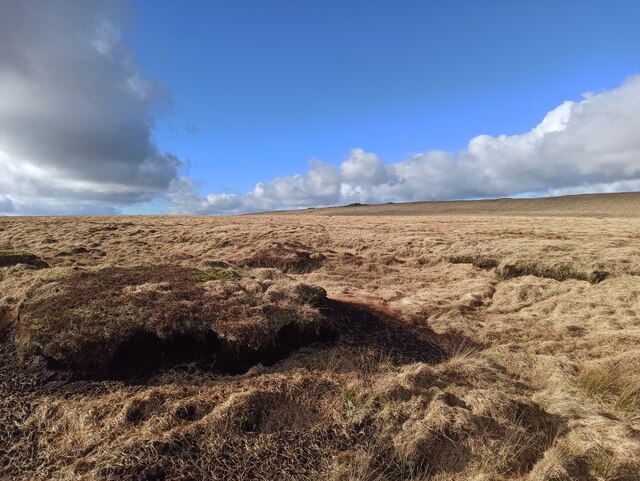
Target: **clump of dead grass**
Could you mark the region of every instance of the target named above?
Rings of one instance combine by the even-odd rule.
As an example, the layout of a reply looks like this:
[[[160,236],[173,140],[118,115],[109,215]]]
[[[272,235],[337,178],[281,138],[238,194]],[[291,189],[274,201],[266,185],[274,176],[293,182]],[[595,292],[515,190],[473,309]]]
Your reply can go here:
[[[640,409],[640,377],[638,363],[627,358],[610,363],[602,363],[583,367],[576,380],[577,385],[590,396],[602,402],[614,410],[633,415]]]
[[[488,388],[479,388],[472,385],[469,376],[451,376],[459,358],[451,366],[447,360],[441,367],[421,364],[390,368],[375,375],[371,380],[363,379],[348,384],[343,391],[344,420],[356,429],[364,429],[371,433],[368,449],[359,448],[334,461],[334,479],[366,479],[365,474],[373,479],[404,479],[419,480],[434,477],[441,479],[468,479],[472,476],[484,476],[488,479],[505,479],[509,477],[527,475],[542,458],[563,428],[562,419],[547,412],[540,406],[513,392],[498,393]],[[475,376],[487,377],[487,387],[497,382],[494,374],[484,368],[475,371]]]

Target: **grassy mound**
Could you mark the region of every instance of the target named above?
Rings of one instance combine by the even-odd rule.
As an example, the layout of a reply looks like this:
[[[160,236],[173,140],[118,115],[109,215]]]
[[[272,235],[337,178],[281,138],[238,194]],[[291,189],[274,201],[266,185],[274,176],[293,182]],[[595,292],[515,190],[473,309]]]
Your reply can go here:
[[[241,266],[252,268],[276,268],[286,273],[301,274],[310,272],[321,267],[325,259],[323,254],[310,252],[298,246],[284,243],[276,243],[259,249],[249,256],[241,261]]]
[[[12,250],[0,249],[0,267],[5,267],[20,264],[24,264],[33,266],[37,268],[44,268],[48,267],[48,264],[34,254],[19,250]]]
[[[82,372],[110,376],[130,375],[164,366],[206,359],[221,369],[231,372],[241,371],[255,363],[277,360],[280,355],[305,344],[330,337],[330,329],[324,323],[315,305],[325,297],[324,290],[307,285],[243,279],[236,273],[218,271],[206,272],[191,268],[172,266],[154,266],[130,268],[109,268],[92,272],[79,272],[55,282],[45,282],[33,289],[21,307],[16,332],[17,348],[22,355],[41,355],[50,362]]]

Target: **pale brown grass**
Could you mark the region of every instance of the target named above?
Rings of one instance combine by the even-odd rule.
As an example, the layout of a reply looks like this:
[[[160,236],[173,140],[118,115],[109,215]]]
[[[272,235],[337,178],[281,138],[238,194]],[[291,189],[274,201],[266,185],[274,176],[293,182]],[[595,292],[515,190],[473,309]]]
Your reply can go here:
[[[608,217],[371,216],[345,217],[305,215],[218,217],[28,218],[0,219],[0,247],[34,253],[51,267],[43,270],[22,263],[0,268],[0,321],[9,347],[20,305],[34,285],[63,282],[75,273],[108,268],[166,264],[198,269],[250,267],[262,277],[324,287],[329,297],[365,306],[412,326],[447,350],[447,359],[431,364],[403,360],[390,351],[334,345],[303,348],[273,366],[256,366],[243,375],[228,376],[195,369],[169,370],[144,383],[94,382],[75,383],[60,378],[32,387],[34,381],[18,373],[38,363],[37,359],[20,368],[8,363],[0,371],[0,478],[22,480],[165,479],[416,480],[638,480],[640,468],[640,219]],[[501,266],[527,266],[506,273]],[[0,360],[10,363],[9,351]]]

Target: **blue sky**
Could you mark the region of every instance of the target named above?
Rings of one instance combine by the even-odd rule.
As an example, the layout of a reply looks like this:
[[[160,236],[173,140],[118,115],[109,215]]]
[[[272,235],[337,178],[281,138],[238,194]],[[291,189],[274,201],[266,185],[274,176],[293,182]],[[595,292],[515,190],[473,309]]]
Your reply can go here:
[[[607,90],[619,85],[626,77],[640,71],[640,2],[568,1],[513,2],[341,1],[202,1],[136,0],[130,40],[141,70],[148,77],[162,83],[172,97],[168,113],[155,131],[160,146],[190,161],[189,175],[202,181],[201,193],[224,191],[241,193],[274,176],[305,172],[307,159],[316,158],[337,164],[346,158],[354,146],[375,152],[387,162],[397,162],[430,149],[461,150],[475,134],[514,134],[533,128],[547,112],[567,99],[579,99],[582,93]]]
[[[0,3],[0,184],[0,214],[182,213],[217,214],[352,203],[542,195],[640,190],[640,2],[636,1],[379,1],[218,1],[130,0],[9,0]]]

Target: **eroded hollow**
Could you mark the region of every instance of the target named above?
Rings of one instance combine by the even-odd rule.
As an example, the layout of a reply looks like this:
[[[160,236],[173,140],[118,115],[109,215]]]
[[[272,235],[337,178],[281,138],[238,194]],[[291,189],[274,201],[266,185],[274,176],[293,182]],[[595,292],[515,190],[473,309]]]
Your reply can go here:
[[[203,339],[199,339],[183,335],[167,340],[158,338],[154,333],[138,333],[119,345],[109,366],[101,372],[92,374],[108,378],[123,379],[143,378],[166,369],[174,369],[189,365],[217,373],[234,375],[244,373],[257,364],[269,366],[287,357],[296,350],[312,344],[334,342],[338,337],[338,333],[327,326],[311,332],[293,323],[284,326],[278,333],[271,344],[255,348],[221,339],[213,333]]]
[[[218,373],[232,375],[245,373],[255,365],[269,366],[285,359],[300,348],[311,346],[321,347],[337,343],[354,348],[369,348],[407,362],[440,362],[446,355],[445,350],[431,340],[427,339],[404,323],[390,317],[381,315],[364,307],[331,299],[324,299],[318,306],[322,314],[322,322],[312,326],[293,322],[283,325],[270,342],[254,347],[235,340],[222,338],[212,333],[203,338],[198,338],[182,335],[169,339],[160,339],[155,334],[142,332],[135,334],[118,346],[110,364],[99,375],[104,377],[122,379],[142,378],[162,370],[191,366]]]
[[[488,270],[495,269],[498,276],[503,279],[507,279],[529,275],[539,277],[553,279],[559,281],[563,281],[571,279],[585,281],[596,285],[610,277],[610,272],[598,270],[588,271],[583,271],[567,264],[546,266],[536,261],[526,261],[506,262],[490,256],[460,255],[448,257],[448,261],[453,264],[470,264],[478,268]]]
[[[20,309],[14,335],[16,346],[23,358],[38,357],[46,359],[49,368],[64,369],[82,377],[128,379],[143,377],[163,370],[192,366],[226,374],[243,373],[256,364],[270,365],[283,359],[301,347],[337,342],[350,347],[366,347],[412,361],[437,362],[445,355],[443,349],[404,323],[362,307],[328,298],[322,288],[296,282],[285,276],[274,279],[257,279],[250,271],[238,272],[235,276],[209,275],[196,269],[173,266],[146,266],[135,268],[108,268],[100,271],[80,272],[56,281],[44,281],[30,292]]]
[[[202,338],[197,338],[183,334],[170,339],[161,339],[156,334],[148,332],[137,332],[118,346],[111,361],[102,374],[116,378],[125,378],[145,376],[163,368],[169,368],[182,364],[202,361],[215,358],[216,353],[220,350],[222,344],[218,337],[213,333]]]
[[[49,267],[47,263],[37,256],[31,253],[19,250],[9,249],[0,249],[0,267],[14,266],[20,264],[29,265],[36,268],[41,269]]]

